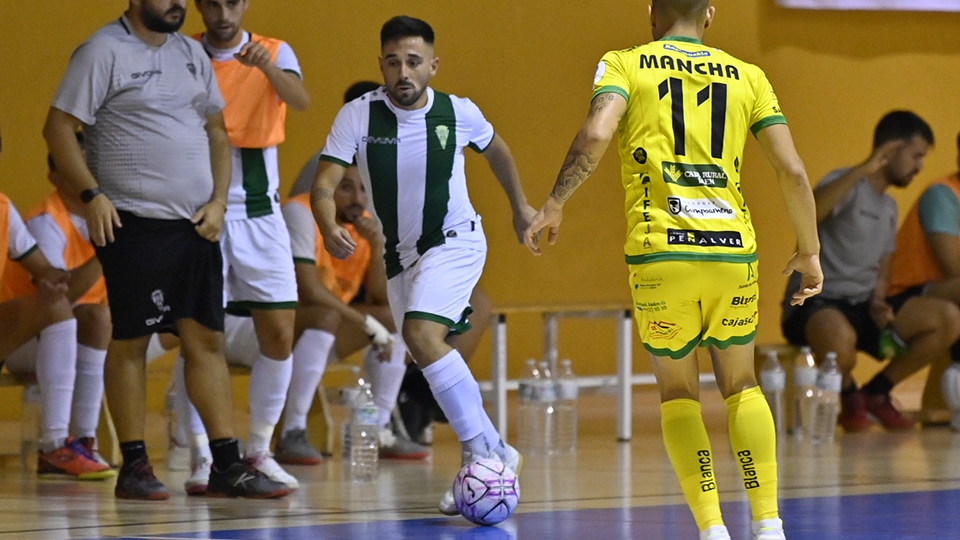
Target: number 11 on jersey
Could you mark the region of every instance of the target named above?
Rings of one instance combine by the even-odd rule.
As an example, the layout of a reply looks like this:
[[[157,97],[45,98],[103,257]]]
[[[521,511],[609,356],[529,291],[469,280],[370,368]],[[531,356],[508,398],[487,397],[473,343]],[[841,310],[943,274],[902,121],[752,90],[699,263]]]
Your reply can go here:
[[[697,106],[703,106],[707,101],[711,101],[711,157],[722,160],[726,122],[727,94],[727,83],[712,83],[697,92]],[[680,156],[686,156],[686,127],[684,105],[684,85],[682,79],[672,77],[663,81],[659,86],[659,96],[661,101],[669,95],[671,99],[672,122],[675,144],[675,155]]]

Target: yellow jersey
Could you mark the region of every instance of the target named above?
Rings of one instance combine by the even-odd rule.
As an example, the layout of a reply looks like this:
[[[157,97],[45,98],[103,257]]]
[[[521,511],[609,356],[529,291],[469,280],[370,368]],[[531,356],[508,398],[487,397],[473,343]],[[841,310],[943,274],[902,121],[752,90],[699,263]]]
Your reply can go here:
[[[611,51],[603,56],[596,75],[594,97],[603,93],[618,93],[627,100],[627,108],[619,126],[619,149],[622,166],[622,181],[626,192],[627,240],[624,248],[628,264],[641,264],[662,260],[703,260],[737,262],[756,261],[756,239],[749,212],[740,189],[740,173],[747,133],[757,133],[769,125],[786,123],[772,87],[761,69],[689,37],[669,36],[657,41],[620,51]]]

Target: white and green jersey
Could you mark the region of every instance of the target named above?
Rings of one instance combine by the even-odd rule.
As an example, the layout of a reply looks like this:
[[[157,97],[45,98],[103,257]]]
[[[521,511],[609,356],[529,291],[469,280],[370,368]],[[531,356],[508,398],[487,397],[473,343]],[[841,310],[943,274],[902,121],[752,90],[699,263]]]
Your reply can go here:
[[[393,277],[412,265],[429,249],[444,243],[447,234],[457,227],[479,219],[468,197],[464,167],[464,147],[483,153],[495,136],[494,129],[471,100],[427,89],[428,101],[426,107],[411,111],[395,108],[382,88],[368,93],[345,105],[338,114],[320,159],[348,166],[356,157],[366,189],[371,193],[375,211],[382,223],[386,238],[385,255],[388,277]]]

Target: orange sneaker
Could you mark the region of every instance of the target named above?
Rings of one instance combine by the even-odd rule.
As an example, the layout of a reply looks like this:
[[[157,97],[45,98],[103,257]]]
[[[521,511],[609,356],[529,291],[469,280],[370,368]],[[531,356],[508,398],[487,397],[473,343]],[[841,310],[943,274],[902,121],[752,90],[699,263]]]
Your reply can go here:
[[[99,463],[91,456],[77,439],[69,437],[64,446],[48,453],[40,452],[38,456],[38,476],[71,476],[81,480],[102,480],[116,475],[116,471],[112,470],[109,466]]]

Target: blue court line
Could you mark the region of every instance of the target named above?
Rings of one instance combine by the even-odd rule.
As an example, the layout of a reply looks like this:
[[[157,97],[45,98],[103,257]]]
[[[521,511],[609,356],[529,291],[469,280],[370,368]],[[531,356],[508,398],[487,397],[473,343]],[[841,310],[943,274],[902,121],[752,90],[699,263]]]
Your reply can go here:
[[[514,514],[512,518],[496,527],[477,527],[460,518],[421,519],[207,532],[145,535],[136,539],[301,540],[577,540],[590,539],[695,540],[699,535],[686,505],[669,506],[571,510]],[[789,499],[780,502],[788,540],[915,540],[960,538],[960,490]],[[722,504],[727,525],[734,539],[750,539],[749,507],[745,501]]]

